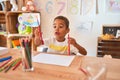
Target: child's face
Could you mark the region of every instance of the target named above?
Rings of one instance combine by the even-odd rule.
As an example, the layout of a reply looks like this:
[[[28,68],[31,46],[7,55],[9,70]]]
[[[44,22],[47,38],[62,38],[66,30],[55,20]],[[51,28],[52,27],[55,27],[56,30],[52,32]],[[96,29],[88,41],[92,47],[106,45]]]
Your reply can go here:
[[[54,36],[55,34],[56,38],[62,38],[62,40],[69,31],[69,27],[68,29],[64,21],[65,20],[57,19],[56,19],[53,24],[54,32]]]

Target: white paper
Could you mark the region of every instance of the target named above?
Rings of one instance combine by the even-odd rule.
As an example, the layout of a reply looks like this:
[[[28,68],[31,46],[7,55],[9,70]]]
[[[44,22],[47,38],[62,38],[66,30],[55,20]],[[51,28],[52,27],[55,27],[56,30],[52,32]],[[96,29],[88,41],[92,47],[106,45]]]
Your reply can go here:
[[[75,56],[71,56],[59,55],[49,54],[41,53],[37,55],[33,57],[32,56],[32,61],[35,62],[49,64],[57,65],[64,66],[69,66],[73,60]]]
[[[0,55],[2,55],[8,53],[8,49],[5,47],[0,47]]]

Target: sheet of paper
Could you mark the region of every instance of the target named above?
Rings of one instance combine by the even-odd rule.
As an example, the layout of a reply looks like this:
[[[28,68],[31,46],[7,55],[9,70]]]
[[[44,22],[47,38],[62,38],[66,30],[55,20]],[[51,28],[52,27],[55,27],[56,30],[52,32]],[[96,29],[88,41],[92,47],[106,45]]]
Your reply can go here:
[[[33,57],[32,56],[32,61],[35,62],[49,64],[57,65],[64,66],[69,66],[73,60],[75,56],[71,56],[59,55],[49,54],[41,53],[37,55]]]
[[[0,55],[2,55],[8,53],[8,49],[5,47],[0,47]]]

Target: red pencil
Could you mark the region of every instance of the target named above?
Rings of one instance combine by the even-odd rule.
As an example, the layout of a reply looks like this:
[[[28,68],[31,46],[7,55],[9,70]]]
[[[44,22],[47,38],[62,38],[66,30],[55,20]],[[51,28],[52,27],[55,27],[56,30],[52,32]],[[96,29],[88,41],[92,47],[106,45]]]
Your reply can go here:
[[[42,46],[44,43],[42,36],[42,33],[39,25],[38,29],[39,28],[40,39],[42,42]]]
[[[70,38],[68,33],[68,55],[70,55]]]
[[[20,61],[22,60],[18,61],[18,63],[14,66],[12,70],[14,70],[20,65],[22,61]]]
[[[88,74],[86,70],[82,68],[78,68],[86,75]]]
[[[40,40],[42,41],[42,45],[44,45],[44,40],[43,42],[42,34],[39,22],[38,18],[37,21],[38,25],[38,29],[40,36]]]
[[[0,66],[0,68],[7,64],[11,59],[8,60],[3,62]]]

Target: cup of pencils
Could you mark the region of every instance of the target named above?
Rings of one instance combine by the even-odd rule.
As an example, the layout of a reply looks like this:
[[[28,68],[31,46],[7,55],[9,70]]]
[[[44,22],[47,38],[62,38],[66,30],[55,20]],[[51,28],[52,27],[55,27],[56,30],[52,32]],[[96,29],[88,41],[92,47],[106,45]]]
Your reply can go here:
[[[32,54],[31,49],[32,51],[31,46],[31,39],[29,38],[21,38],[20,41],[21,47],[22,57],[22,61],[23,71],[33,71],[32,60]]]

